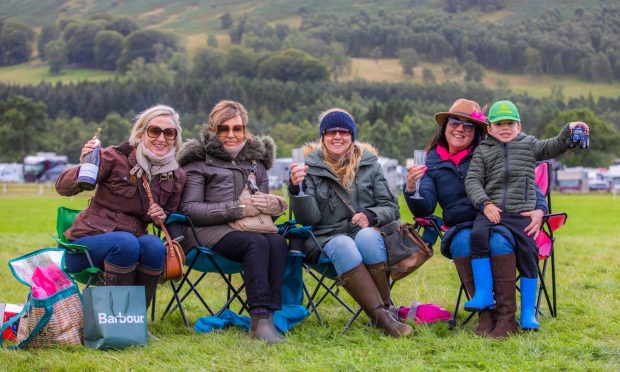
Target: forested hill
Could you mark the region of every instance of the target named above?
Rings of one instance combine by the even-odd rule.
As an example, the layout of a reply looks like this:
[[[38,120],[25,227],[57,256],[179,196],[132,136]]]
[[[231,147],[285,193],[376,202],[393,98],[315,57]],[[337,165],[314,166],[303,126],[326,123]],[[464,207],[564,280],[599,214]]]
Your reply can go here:
[[[0,64],[4,69],[21,68],[27,73],[45,63],[54,77],[78,68],[109,71],[108,81],[64,84],[24,84],[0,83],[0,161],[18,161],[31,152],[46,150],[67,154],[76,162],[82,144],[91,136],[95,126],[103,126],[107,145],[124,140],[134,114],[158,102],[174,106],[181,114],[185,138],[195,137],[212,107],[221,99],[238,99],[250,109],[250,130],[275,137],[279,156],[289,156],[291,148],[317,138],[317,115],[330,107],[344,107],[353,113],[359,126],[359,139],[373,143],[381,154],[403,160],[427,144],[436,129],[432,113],[447,109],[456,98],[466,97],[487,105],[498,99],[512,99],[519,105],[526,132],[540,136],[554,136],[561,124],[571,120],[584,120],[592,126],[592,150],[572,153],[562,159],[568,164],[607,166],[620,154],[620,92],[614,91],[620,78],[620,4],[601,1],[475,0],[342,1],[295,0],[251,1],[192,1],[10,0],[0,2]],[[402,83],[380,83],[343,78],[350,73],[353,58],[372,62],[366,74],[388,59],[400,62]],[[554,77],[547,96],[516,92],[506,77],[510,74],[534,79]],[[610,87],[611,94],[594,96],[587,90],[567,97],[563,93],[562,82],[573,81]],[[483,74],[491,72],[499,77],[492,87],[484,81]],[[205,37],[192,45],[197,34]],[[415,66],[417,81],[412,84]]]

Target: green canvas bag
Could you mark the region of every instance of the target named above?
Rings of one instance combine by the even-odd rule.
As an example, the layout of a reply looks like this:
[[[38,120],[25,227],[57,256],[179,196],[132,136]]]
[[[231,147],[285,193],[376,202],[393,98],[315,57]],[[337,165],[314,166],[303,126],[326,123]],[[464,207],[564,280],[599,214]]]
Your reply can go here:
[[[139,345],[146,345],[148,340],[147,329],[147,319],[144,286],[102,286],[86,288],[83,293],[84,319],[84,345],[94,349],[116,349]]]

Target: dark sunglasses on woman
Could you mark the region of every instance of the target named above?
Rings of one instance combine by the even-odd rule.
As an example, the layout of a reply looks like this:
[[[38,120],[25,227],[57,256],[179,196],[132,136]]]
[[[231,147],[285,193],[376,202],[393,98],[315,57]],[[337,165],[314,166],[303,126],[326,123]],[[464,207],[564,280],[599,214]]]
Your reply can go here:
[[[451,128],[456,129],[461,125],[463,125],[463,131],[468,132],[473,132],[475,128],[475,124],[455,118],[449,118],[448,120],[448,124]]]
[[[163,129],[157,126],[149,126],[147,129],[147,135],[151,138],[158,138],[163,132],[165,140],[175,140],[177,136],[177,130],[173,128],[169,128]]]
[[[235,135],[240,134],[244,131],[245,127],[245,125],[235,125],[231,126],[225,125],[218,125],[216,131],[217,135],[225,135],[232,131]]]

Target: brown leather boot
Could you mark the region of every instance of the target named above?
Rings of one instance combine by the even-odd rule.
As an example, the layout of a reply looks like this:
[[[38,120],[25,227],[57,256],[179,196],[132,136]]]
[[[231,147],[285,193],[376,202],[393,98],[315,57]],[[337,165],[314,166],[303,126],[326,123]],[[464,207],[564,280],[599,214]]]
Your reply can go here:
[[[387,334],[396,338],[406,336],[411,334],[413,330],[409,325],[401,323],[392,317],[388,310],[384,308],[384,304],[379,293],[379,291],[365,265],[362,264],[343,274],[339,279],[340,283],[362,308],[375,326],[381,329]]]
[[[145,294],[147,309],[151,304],[153,299],[156,292],[158,283],[162,273],[162,270],[153,270],[140,265],[136,266],[136,274],[135,285],[141,286],[145,286]]]
[[[120,267],[109,263],[104,261],[104,286],[127,286],[135,284],[136,272],[136,264],[129,267]]]
[[[265,341],[269,344],[282,343],[285,339],[277,330],[274,325],[273,320],[273,313],[266,313],[256,314],[250,313],[250,320],[251,318],[249,334],[251,336],[249,337]]]
[[[491,256],[491,262],[494,285],[494,295],[497,304],[495,310],[497,317],[495,328],[487,335],[492,338],[503,338],[516,331],[516,322],[515,318],[516,308],[516,265],[515,254],[505,254],[503,255]]]
[[[389,309],[391,304],[390,289],[387,268],[387,264],[383,262],[376,264],[370,265],[366,265],[368,271],[379,292],[384,308]]]
[[[474,284],[471,263],[471,257],[467,256],[453,259],[456,268],[459,276],[467,292],[471,297],[474,293]],[[478,325],[474,332],[477,336],[485,336],[493,330],[495,326],[495,310],[484,310],[478,312],[479,316],[479,320]]]

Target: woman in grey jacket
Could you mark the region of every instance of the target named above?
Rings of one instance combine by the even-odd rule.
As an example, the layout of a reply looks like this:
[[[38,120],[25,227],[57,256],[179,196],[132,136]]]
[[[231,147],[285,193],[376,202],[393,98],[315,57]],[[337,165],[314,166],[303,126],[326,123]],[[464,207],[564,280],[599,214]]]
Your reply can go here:
[[[386,268],[387,254],[381,235],[373,227],[387,224],[399,218],[398,204],[391,192],[385,179],[374,148],[367,144],[355,142],[356,126],[352,116],[342,109],[331,109],[320,115],[320,142],[308,144],[303,148],[306,156],[305,166],[295,163],[291,164],[291,179],[289,183],[292,207],[297,221],[305,225],[313,226],[313,231],[323,249],[323,254],[330,260],[339,276],[339,281],[346,290],[360,305],[375,325],[393,338],[412,334],[411,327],[396,320],[389,314],[390,290]],[[305,195],[299,195],[301,186]]]
[[[276,343],[284,340],[273,324],[273,311],[281,308],[280,289],[283,278],[288,247],[283,237],[275,233],[259,233],[234,230],[228,223],[250,216],[255,216],[262,213],[274,216],[282,215],[287,207],[285,200],[269,193],[267,169],[272,166],[275,155],[275,145],[271,137],[255,137],[247,130],[248,116],[246,109],[240,103],[233,101],[221,101],[214,107],[202,132],[200,140],[192,140],[184,144],[178,154],[179,162],[187,174],[187,180],[182,197],[180,210],[190,217],[197,229],[200,243],[231,260],[243,263],[247,300],[251,316],[250,336],[271,343]],[[254,172],[258,191],[250,197],[242,193],[250,174]],[[186,250],[199,244],[194,239],[192,234],[187,233],[183,245]]]

